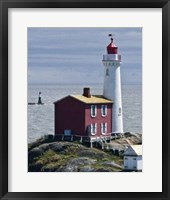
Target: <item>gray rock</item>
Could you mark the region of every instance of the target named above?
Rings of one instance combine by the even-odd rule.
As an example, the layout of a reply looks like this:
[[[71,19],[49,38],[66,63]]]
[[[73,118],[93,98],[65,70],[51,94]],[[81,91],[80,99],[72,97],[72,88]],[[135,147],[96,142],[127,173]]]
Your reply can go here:
[[[94,172],[111,172],[114,171],[110,168],[101,168],[103,167],[96,169],[95,168]]]
[[[83,156],[92,158],[101,159],[106,157],[106,153],[104,152],[98,151],[94,149],[86,149],[78,152],[78,156]]]
[[[97,160],[86,157],[78,157],[80,158],[75,158],[69,161],[69,165],[90,165],[95,163],[96,161]]]
[[[87,167],[87,166],[84,165],[90,165],[95,163],[96,161],[96,160],[89,158],[85,157],[81,157],[79,158],[75,158],[67,161],[66,165],[65,166],[61,166],[57,169],[55,170],[58,172],[78,172],[82,170],[82,171],[86,171],[85,170],[85,167]],[[92,168],[88,168],[88,170],[92,171]],[[82,166],[86,166],[84,167],[82,167]],[[84,168],[84,170],[82,169]]]
[[[130,137],[132,134],[129,132],[125,132],[124,135],[126,137]]]
[[[92,148],[92,149],[87,147],[83,145],[72,142],[61,141],[55,142],[57,141],[54,142],[37,144],[37,147],[35,147],[30,150],[29,151],[28,155],[29,161],[29,171],[55,172],[109,172],[118,171],[122,170],[122,168],[119,164],[119,160],[116,159],[111,153],[105,152],[99,149]],[[49,154],[44,154],[47,150],[52,150],[53,152],[50,151]],[[118,143],[119,140],[123,140],[122,138],[118,140],[113,141]],[[47,155],[51,155],[51,157],[47,157]],[[115,158],[115,163],[114,161]]]
[[[60,152],[64,151],[64,147],[63,149],[64,144],[58,142],[54,142],[53,144],[52,142],[50,146],[51,150],[52,150],[56,152]]]
[[[50,143],[43,143],[45,144],[41,144],[39,147],[39,149],[45,152],[46,151],[49,149],[50,149]]]
[[[77,171],[82,172],[93,172],[94,171],[94,167],[93,169],[92,167],[88,165],[89,166],[85,166],[78,169],[80,170]]]
[[[122,169],[123,167],[124,166],[119,165],[113,161],[107,161],[103,162],[104,167],[105,166],[114,167]]]
[[[28,158],[29,162],[33,162],[31,161],[36,157],[38,157],[44,153],[44,151],[38,147],[33,148],[31,151],[28,152]]]
[[[61,172],[78,172],[78,166],[77,166],[68,165],[64,167],[61,167],[56,171]]]

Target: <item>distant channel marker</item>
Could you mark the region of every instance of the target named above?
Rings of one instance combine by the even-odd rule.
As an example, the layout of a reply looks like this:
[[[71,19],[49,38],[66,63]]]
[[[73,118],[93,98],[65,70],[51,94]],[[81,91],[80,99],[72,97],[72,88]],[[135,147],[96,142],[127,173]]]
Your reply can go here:
[[[41,96],[39,96],[43,93],[39,92],[38,103],[30,102],[28,102],[28,105],[44,105],[44,103],[42,103]]]

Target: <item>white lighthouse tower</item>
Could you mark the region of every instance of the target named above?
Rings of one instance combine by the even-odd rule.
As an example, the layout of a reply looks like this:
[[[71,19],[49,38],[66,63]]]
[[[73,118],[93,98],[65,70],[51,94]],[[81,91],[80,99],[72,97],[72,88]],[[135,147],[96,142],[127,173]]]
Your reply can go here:
[[[122,106],[121,87],[121,80],[120,69],[121,59],[121,55],[118,55],[118,47],[114,44],[112,35],[110,33],[109,36],[111,36],[111,42],[107,47],[107,54],[105,55],[103,55],[103,62],[105,69],[104,82],[104,86],[103,93],[104,97],[113,101],[112,116],[112,132],[115,133],[123,133],[123,125]]]

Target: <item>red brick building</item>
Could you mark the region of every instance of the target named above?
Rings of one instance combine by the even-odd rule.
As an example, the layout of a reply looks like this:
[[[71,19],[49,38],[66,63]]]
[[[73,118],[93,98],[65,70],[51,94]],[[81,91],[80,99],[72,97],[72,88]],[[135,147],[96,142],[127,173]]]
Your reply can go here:
[[[55,135],[63,135],[68,136],[72,135],[85,136],[92,138],[98,136],[98,137],[102,136],[106,136],[112,132],[112,101],[107,99],[100,95],[94,95],[94,96],[90,94],[90,89],[88,88],[84,88],[84,92],[83,95],[73,95],[67,96],[55,102],[54,101],[55,109]]]

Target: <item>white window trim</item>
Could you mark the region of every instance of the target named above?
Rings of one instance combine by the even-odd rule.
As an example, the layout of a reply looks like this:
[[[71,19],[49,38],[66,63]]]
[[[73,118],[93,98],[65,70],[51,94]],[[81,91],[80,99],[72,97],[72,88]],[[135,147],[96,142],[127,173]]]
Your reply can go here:
[[[104,135],[108,134],[107,133],[107,123],[106,122],[104,123],[101,123],[101,133]],[[105,131],[103,131],[103,128],[104,124],[105,124]]]
[[[91,105],[91,117],[96,117],[97,115],[97,105]],[[95,114],[93,116],[93,111],[92,107],[95,106]]]
[[[97,123],[93,124],[91,124],[91,135],[96,135],[97,131]],[[94,127],[94,133],[93,130],[93,125]]]
[[[101,113],[102,117],[106,117],[107,115],[107,105],[101,105]],[[103,113],[103,106],[105,106],[105,116]]]

